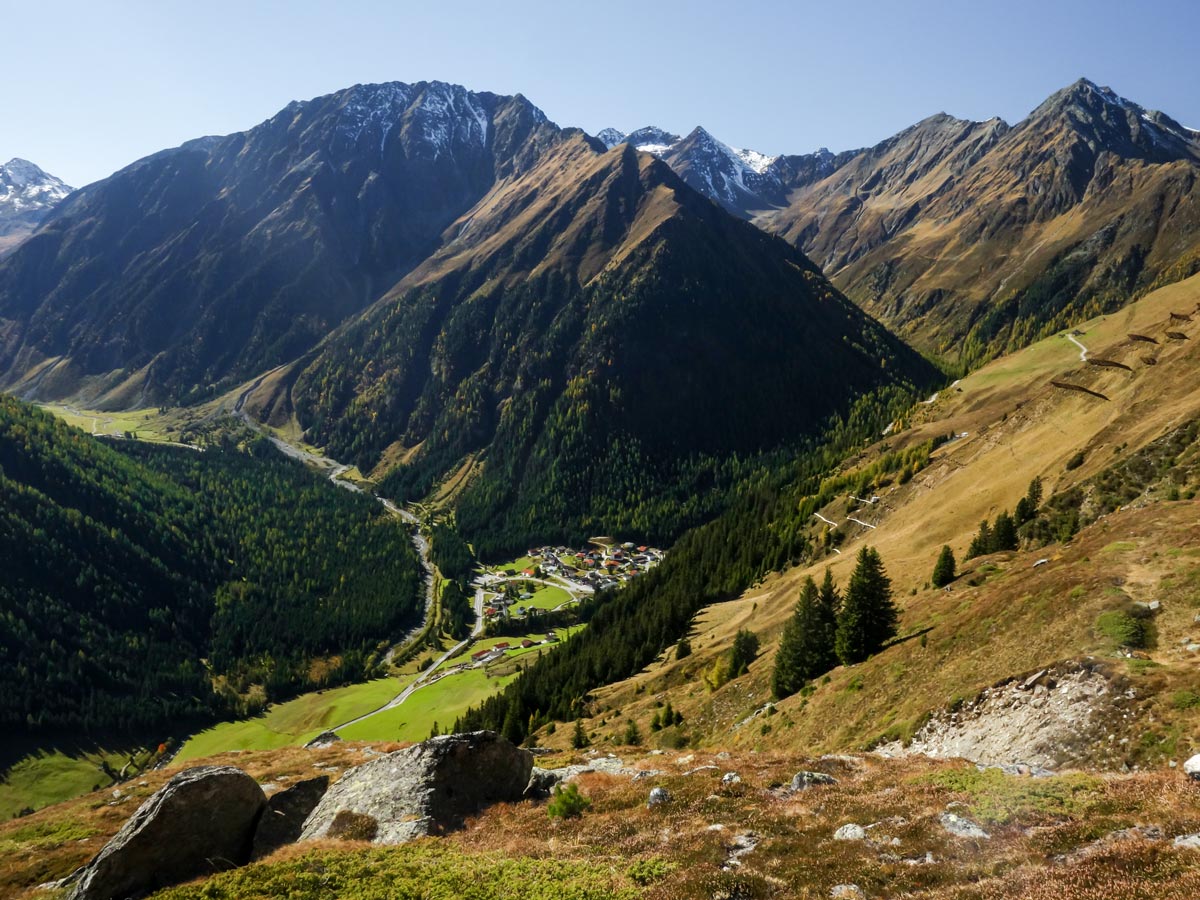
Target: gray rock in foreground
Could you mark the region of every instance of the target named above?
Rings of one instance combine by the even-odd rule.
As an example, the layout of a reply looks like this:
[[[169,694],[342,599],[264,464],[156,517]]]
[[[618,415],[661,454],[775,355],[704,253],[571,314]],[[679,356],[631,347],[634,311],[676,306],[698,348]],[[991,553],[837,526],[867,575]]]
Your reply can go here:
[[[173,777],[164,787],[147,799],[95,858],[76,874],[69,900],[122,900],[207,874],[247,863],[255,827],[267,800],[256,780],[237,768],[220,766],[190,768]]]
[[[298,840],[308,817],[328,790],[330,778],[327,774],[301,781],[270,796],[255,831],[252,850],[252,858],[257,859],[272,852],[280,847]]]
[[[355,832],[381,844],[396,844],[456,827],[464,817],[494,803],[520,800],[531,778],[533,755],[490,731],[436,737],[415,746],[391,753],[346,772],[327,792],[304,824],[301,841],[339,835],[344,823],[353,819]]]

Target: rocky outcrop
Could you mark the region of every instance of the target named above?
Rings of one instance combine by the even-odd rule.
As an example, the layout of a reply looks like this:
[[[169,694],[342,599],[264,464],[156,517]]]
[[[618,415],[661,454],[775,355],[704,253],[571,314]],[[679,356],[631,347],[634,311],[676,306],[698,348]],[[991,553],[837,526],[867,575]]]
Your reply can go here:
[[[366,820],[373,820],[375,826],[371,838],[375,843],[393,844],[456,827],[463,818],[493,803],[520,800],[530,780],[533,755],[490,731],[436,737],[415,746],[391,753],[346,772],[326,793],[303,826],[301,841],[333,836],[350,817],[338,814],[352,813],[357,834],[366,834]]]
[[[238,768],[217,766],[187,769],[174,777],[143,804],[93,860],[74,876],[70,900],[118,900],[137,896],[205,874],[241,865],[249,860],[254,829],[267,799],[254,779]]]
[[[1030,774],[1086,763],[1118,766],[1124,759],[1113,751],[1115,737],[1132,725],[1136,711],[1133,692],[1117,680],[1111,679],[1097,662],[1064,662],[1026,677],[1013,678],[984,690],[972,701],[934,715],[914,736],[908,747],[896,742],[875,749],[882,756],[921,754],[936,758],[960,757],[988,766],[1028,767]]]
[[[328,775],[321,775],[295,784],[270,796],[258,824],[253,840],[252,857],[258,859],[289,843],[298,840],[307,819],[328,790],[330,779]]]

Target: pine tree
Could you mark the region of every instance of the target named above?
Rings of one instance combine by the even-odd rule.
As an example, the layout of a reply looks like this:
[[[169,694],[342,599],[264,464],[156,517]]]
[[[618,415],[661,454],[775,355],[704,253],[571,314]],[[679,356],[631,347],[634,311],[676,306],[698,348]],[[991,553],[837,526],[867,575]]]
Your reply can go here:
[[[675,656],[676,660],[682,660],[691,654],[692,650],[690,642],[686,637],[680,640],[676,648],[676,652]]]
[[[749,665],[757,656],[759,645],[759,639],[753,632],[741,628],[737,633],[730,651],[729,662],[730,678],[739,677],[747,672]]]
[[[798,691],[805,683],[832,668],[836,661],[833,650],[837,595],[833,588],[831,575],[827,570],[826,585],[819,591],[811,576],[803,583],[800,597],[786,626],[776,658],[772,681],[772,687],[776,697],[781,699]]]
[[[837,657],[834,649],[838,619],[841,609],[842,599],[833,580],[831,569],[827,566],[823,581],[818,592],[817,603],[822,632],[824,636],[825,655],[823,659],[823,669],[816,674],[822,674],[837,665]]]
[[[640,731],[635,721],[631,719],[626,728],[623,737],[624,744],[632,746],[637,746],[641,744],[642,738]]]
[[[956,561],[949,545],[943,547],[933,569],[931,580],[934,587],[941,588],[951,583],[956,578]]]
[[[877,652],[897,633],[898,612],[892,600],[891,587],[878,552],[870,547],[864,547],[859,553],[854,571],[848,585],[839,619],[835,645],[838,658],[846,665],[860,662]]]
[[[576,719],[574,729],[572,736],[571,743],[573,749],[583,749],[590,745],[590,741],[584,730],[582,719]]]
[[[1035,518],[1042,501],[1042,480],[1036,476],[1031,482],[1025,496],[1018,503],[1015,509],[1014,516],[1015,523],[1018,528]]]
[[[792,695],[802,687],[806,680],[801,674],[800,662],[804,635],[802,631],[803,609],[808,591],[811,585],[815,605],[815,584],[809,576],[802,587],[801,596],[784,628],[779,647],[776,654],[772,678],[772,693],[778,700]]]
[[[521,720],[521,706],[515,693],[510,700],[502,725],[501,732],[502,736],[514,744],[518,745],[525,739],[525,734]]]
[[[994,544],[990,525],[987,520],[983,520],[980,524],[978,532],[969,547],[966,558],[968,559],[993,552]]]
[[[1018,546],[1018,537],[1014,520],[1006,510],[997,515],[992,531],[992,551],[1016,550]]]

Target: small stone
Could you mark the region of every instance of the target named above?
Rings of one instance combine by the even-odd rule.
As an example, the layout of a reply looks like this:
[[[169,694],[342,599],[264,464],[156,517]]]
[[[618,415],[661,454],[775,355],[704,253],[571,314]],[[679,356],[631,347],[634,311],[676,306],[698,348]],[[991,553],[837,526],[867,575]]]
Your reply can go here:
[[[865,829],[861,826],[853,823],[849,823],[838,828],[833,835],[834,840],[851,841],[858,841],[865,840],[866,835]]]
[[[807,771],[800,771],[793,777],[791,785],[792,790],[798,791],[819,785],[832,785],[837,783],[836,779],[824,773]]]
[[[726,772],[722,778],[722,784],[729,785],[740,783],[741,781],[740,775],[734,772]]]
[[[974,822],[969,819],[947,812],[940,817],[940,821],[944,829],[948,832],[959,837],[977,839],[990,839],[990,834]]]
[[[1184,771],[1187,776],[1194,781],[1200,782],[1200,754],[1196,754],[1189,758],[1183,765]]]
[[[647,805],[648,808],[664,804],[670,801],[671,797],[668,791],[661,787],[656,787],[650,791]]]
[[[1200,833],[1195,833],[1191,834],[1178,836],[1174,839],[1173,843],[1175,847],[1183,849],[1200,849]]]
[[[833,900],[865,900],[866,895],[858,885],[854,884],[840,884],[833,887],[830,895]]]

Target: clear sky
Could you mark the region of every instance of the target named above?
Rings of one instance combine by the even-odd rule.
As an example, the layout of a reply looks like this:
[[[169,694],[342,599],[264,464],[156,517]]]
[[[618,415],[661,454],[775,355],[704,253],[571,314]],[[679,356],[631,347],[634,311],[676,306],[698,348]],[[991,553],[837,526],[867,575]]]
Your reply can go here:
[[[499,93],[523,93],[558,123],[595,131],[610,125],[626,130],[652,123],[682,133],[701,123],[725,142],[770,153],[853,148],[874,143],[939,110],[966,118],[1019,120],[1052,92],[1083,76],[1200,129],[1200,0],[825,0],[736,2],[475,0],[360,0],[272,2],[253,0],[0,0],[0,161],[25,156],[78,187],[147,154],[201,135],[243,130],[268,117],[293,99],[308,99],[358,82],[442,80]]]

